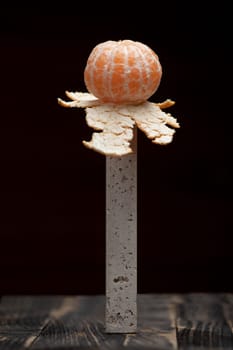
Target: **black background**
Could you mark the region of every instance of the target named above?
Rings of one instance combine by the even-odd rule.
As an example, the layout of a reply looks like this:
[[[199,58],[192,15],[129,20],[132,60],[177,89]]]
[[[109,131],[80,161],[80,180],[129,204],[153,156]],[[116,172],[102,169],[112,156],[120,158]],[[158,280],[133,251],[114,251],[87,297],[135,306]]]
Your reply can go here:
[[[105,157],[82,146],[82,139],[89,140],[92,132],[86,125],[84,110],[65,109],[57,105],[57,97],[65,98],[64,91],[85,91],[83,72],[87,58],[94,46],[103,41],[129,39],[143,42],[151,47],[158,55],[163,68],[163,75],[159,89],[150,100],[158,102],[170,98],[177,102],[169,111],[180,121],[181,127],[176,133],[172,144],[165,146],[154,145],[139,131],[138,138],[138,292],[233,291],[232,274],[232,227],[230,222],[232,194],[231,153],[231,130],[232,110],[228,78],[232,61],[230,50],[231,41],[230,30],[231,10],[228,2],[188,2],[184,5],[180,2],[149,3],[128,4],[127,12],[124,4],[112,3],[101,7],[87,2],[86,8],[75,7],[69,2],[51,9],[34,4],[30,7],[16,8],[5,7],[1,9],[0,56],[1,115],[0,120],[0,160],[1,164],[0,201],[0,293],[48,293],[89,294],[104,293],[105,283]]]

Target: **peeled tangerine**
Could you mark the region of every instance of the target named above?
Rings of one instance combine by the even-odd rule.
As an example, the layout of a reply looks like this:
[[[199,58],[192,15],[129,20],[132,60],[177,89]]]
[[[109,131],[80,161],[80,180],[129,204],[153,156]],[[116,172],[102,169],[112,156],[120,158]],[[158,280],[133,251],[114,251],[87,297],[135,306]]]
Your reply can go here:
[[[108,41],[100,44],[95,47],[88,58],[86,67],[84,73],[84,79],[88,91],[104,102],[120,104],[131,103],[140,103],[145,101],[153,95],[157,89],[160,83],[162,71],[158,56],[146,45],[139,42],[134,42],[130,40],[124,40],[122,41]]]
[[[73,101],[68,102],[58,99],[59,104],[65,107],[82,107],[86,109],[86,121],[89,126],[98,131],[93,133],[91,141],[82,141],[85,146],[105,155],[117,156],[121,156],[132,153],[131,142],[133,138],[133,132],[135,125],[144,132],[149,139],[154,143],[161,144],[167,144],[172,141],[175,130],[168,127],[167,124],[175,128],[179,127],[178,121],[169,114],[160,110],[172,106],[175,102],[170,100],[160,103],[154,103],[147,101],[156,91],[159,86],[162,74],[162,69],[158,57],[155,52],[146,45],[142,43],[129,40],[117,41],[109,41],[111,40],[99,44],[92,50],[88,59],[84,72],[84,80],[89,93],[74,92],[74,93],[66,91],[66,95]]]

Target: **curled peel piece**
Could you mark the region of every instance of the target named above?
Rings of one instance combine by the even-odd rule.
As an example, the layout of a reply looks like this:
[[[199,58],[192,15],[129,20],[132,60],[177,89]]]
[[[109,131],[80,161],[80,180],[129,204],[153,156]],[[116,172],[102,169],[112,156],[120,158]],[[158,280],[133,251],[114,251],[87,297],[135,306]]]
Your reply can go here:
[[[91,108],[86,108],[86,120],[88,125],[94,129],[99,131],[98,133],[94,132],[92,136],[91,142],[83,141],[83,144],[87,147],[105,155],[117,156],[121,156],[127,154],[132,153],[132,150],[130,146],[130,142],[133,138],[133,133],[134,121],[126,116],[120,115],[117,111],[113,110],[112,106],[107,105],[104,105]]]
[[[82,141],[86,147],[105,155],[118,156],[122,156],[133,152],[129,142],[133,139],[133,130],[135,126],[142,130],[149,139],[154,143],[162,145],[168,144],[172,141],[175,130],[168,127],[179,128],[179,124],[175,118],[161,110],[161,108],[168,108],[175,103],[170,100],[157,104],[146,101],[146,102],[136,105],[120,105],[103,103],[91,94],[76,92],[74,93],[66,92],[66,94],[72,101],[68,102],[58,99],[58,103],[65,107],[81,107],[86,109],[86,121],[88,125],[98,132],[94,132],[90,141]]]
[[[67,97],[71,99],[72,101],[67,102],[59,98],[58,97],[58,102],[61,106],[66,107],[73,107],[80,108],[91,107],[96,106],[100,104],[100,101],[93,95],[89,93],[75,92],[70,92],[66,91],[65,93]]]
[[[138,128],[144,132],[148,138],[152,140],[153,143],[161,144],[162,145],[170,143],[172,140],[175,130],[168,127],[167,125],[177,128],[179,128],[179,124],[177,123],[175,118],[172,117],[168,114],[162,111],[158,105],[148,102],[146,102],[138,107],[140,108],[134,111],[133,112],[133,117]]]

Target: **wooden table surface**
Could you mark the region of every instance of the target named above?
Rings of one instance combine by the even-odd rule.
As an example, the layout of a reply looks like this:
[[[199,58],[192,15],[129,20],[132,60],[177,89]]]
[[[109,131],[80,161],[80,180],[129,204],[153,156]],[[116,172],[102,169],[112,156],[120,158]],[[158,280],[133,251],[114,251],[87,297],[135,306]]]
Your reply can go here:
[[[0,350],[23,349],[42,350],[51,349],[55,350],[104,349],[157,349],[161,350],[182,349],[202,350],[207,349],[233,349],[233,294],[214,294],[197,293],[193,294],[138,294],[138,332],[134,334],[106,334],[104,328],[104,307],[105,299],[104,295],[89,296],[2,296],[0,304]]]

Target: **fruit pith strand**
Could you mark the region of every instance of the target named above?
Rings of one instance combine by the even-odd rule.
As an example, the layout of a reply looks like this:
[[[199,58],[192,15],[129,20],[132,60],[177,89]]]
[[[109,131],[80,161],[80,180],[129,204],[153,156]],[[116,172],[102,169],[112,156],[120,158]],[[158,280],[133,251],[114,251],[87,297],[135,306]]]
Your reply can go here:
[[[121,41],[108,41],[98,44],[91,52],[84,71],[84,80],[88,91],[104,102],[109,103],[123,104],[138,103],[144,102],[154,94],[160,83],[162,73],[162,69],[158,57],[155,52],[146,45],[136,41],[125,40]]]

